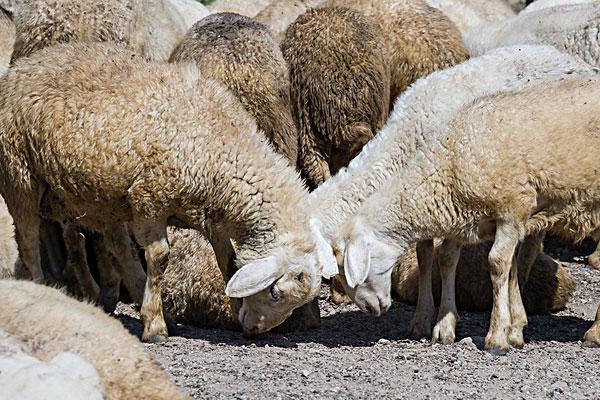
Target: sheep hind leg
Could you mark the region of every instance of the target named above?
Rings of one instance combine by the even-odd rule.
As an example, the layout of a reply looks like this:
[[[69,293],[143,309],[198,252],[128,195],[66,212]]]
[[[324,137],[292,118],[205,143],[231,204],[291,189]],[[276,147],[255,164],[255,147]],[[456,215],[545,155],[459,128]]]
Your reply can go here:
[[[71,221],[67,221],[62,227],[64,241],[67,251],[67,270],[72,270],[82,295],[90,301],[97,302],[100,296],[100,289],[98,285],[95,281],[90,271],[87,256],[84,237],[80,227],[75,223]]]
[[[16,239],[22,265],[29,273],[34,282],[44,284],[44,276],[41,265],[40,242],[40,230],[41,218],[39,212],[40,208],[41,194],[30,194],[38,199],[24,200],[25,196],[22,196],[18,199],[7,199],[7,205],[10,213],[13,217],[14,224],[16,229]]]
[[[142,341],[147,342],[157,342],[166,341],[168,337],[168,331],[163,312],[163,307],[161,295],[161,283],[163,275],[168,263],[170,249],[167,237],[166,221],[159,223],[134,223],[133,228],[135,237],[139,244],[144,247],[148,271],[144,295],[140,313],[144,324],[144,330],[142,336]]]
[[[493,296],[493,304],[490,321],[490,327],[485,339],[485,349],[494,354],[499,355],[505,355],[509,349],[508,334],[512,324],[510,309],[509,284],[509,277],[512,266],[516,261],[514,254],[519,241],[519,230],[516,223],[507,221],[498,221],[494,243],[488,257],[489,262]]]
[[[585,333],[583,345],[585,347],[600,347],[600,307],[599,305],[596,315],[595,321],[591,328]]]
[[[104,243],[104,239],[98,234],[94,234],[92,240],[97,264],[100,288],[100,297],[99,302],[106,313],[113,313],[119,300],[121,279],[115,268],[115,264],[118,262],[113,255],[109,252]]]
[[[135,252],[133,243],[125,224],[119,224],[104,232],[100,239],[104,242],[103,246],[112,254],[114,262],[114,267],[120,276],[122,282],[129,293],[135,304],[142,304],[145,290],[146,274],[143,269],[142,265]]]
[[[545,237],[545,232],[538,233],[526,236],[519,246],[517,254],[518,276],[519,280],[518,283],[521,288],[525,288],[528,281],[532,266],[537,256],[542,250],[543,241]]]
[[[440,301],[440,307],[437,322],[433,329],[432,341],[444,344],[450,344],[454,343],[456,326],[458,319],[458,315],[455,297],[455,285],[456,271],[461,249],[461,244],[453,240],[446,239],[439,248],[438,257],[439,268],[441,276],[442,286],[442,291]]]
[[[434,249],[433,240],[425,240],[417,243],[417,257],[419,269],[419,290],[415,312],[410,327],[410,337],[417,339],[424,337],[430,337],[432,332],[432,328],[435,312],[435,308],[432,291],[432,275],[433,255]]]

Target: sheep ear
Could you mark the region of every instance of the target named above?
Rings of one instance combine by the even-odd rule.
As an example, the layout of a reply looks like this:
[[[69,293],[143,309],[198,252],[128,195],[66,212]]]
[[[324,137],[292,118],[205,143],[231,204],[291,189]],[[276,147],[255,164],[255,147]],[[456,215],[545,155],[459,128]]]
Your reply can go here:
[[[268,287],[284,274],[273,255],[264,259],[245,265],[237,271],[229,281],[225,290],[226,295],[233,298],[238,298],[247,297],[262,291]]]
[[[367,238],[363,235],[359,235],[347,242],[344,254],[344,271],[347,282],[350,287],[353,288],[360,284],[364,283],[370,270],[370,247]]]
[[[316,244],[316,253],[318,261],[322,268],[321,271],[322,276],[327,279],[339,273],[337,261],[332,247],[322,235],[319,222],[315,219],[311,219],[310,224],[312,234]]]

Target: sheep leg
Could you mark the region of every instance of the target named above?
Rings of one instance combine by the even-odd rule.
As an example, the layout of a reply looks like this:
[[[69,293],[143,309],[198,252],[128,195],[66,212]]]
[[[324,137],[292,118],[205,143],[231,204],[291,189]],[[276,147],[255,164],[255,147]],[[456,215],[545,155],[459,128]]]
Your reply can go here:
[[[101,304],[105,312],[112,313],[115,309],[119,299],[120,293],[120,287],[121,279],[114,266],[118,262],[111,253],[107,251],[105,244],[103,242],[104,239],[97,235],[94,236],[93,241],[94,250],[96,257],[101,291],[99,303]]]
[[[168,335],[168,331],[163,312],[163,307],[161,295],[161,283],[163,274],[168,264],[169,255],[170,249],[167,237],[166,221],[162,223],[134,223],[133,228],[135,237],[139,244],[144,247],[148,273],[147,275],[146,286],[140,313],[144,324],[144,330],[142,336],[142,341],[147,342],[158,342],[167,340]]]
[[[325,144],[321,145],[315,136],[312,131],[308,132],[301,132],[299,139],[299,168],[302,172],[302,176],[306,179],[308,185],[311,190],[315,189],[318,185],[327,180],[331,175],[328,159],[321,150],[327,147]],[[310,122],[307,120],[308,126],[310,126]]]
[[[78,224],[68,221],[62,225],[63,237],[68,256],[66,269],[70,269],[74,272],[77,283],[81,292],[84,297],[94,302],[98,301],[100,294],[100,289],[91,274],[88,263],[84,237]]]
[[[537,256],[542,250],[542,244],[545,237],[545,232],[535,234],[526,236],[524,240],[520,243],[517,254],[518,276],[518,286],[524,289],[529,279],[529,275],[534,262]]]
[[[435,308],[432,291],[432,272],[434,245],[432,240],[417,242],[417,257],[419,269],[419,290],[416,308],[410,327],[410,337],[417,339],[431,336],[433,321],[435,313]]]
[[[509,276],[512,266],[516,261],[514,254],[519,241],[519,232],[517,224],[503,221],[498,222],[493,246],[488,256],[493,293],[493,304],[490,322],[490,327],[485,340],[485,349],[494,354],[503,355],[509,350],[508,333],[511,326],[511,322],[509,288]]]
[[[345,293],[341,279],[337,274],[331,278],[330,285],[330,290],[331,300],[336,304],[340,304],[347,303],[351,302],[351,298]]]
[[[30,193],[29,196],[20,196],[14,199],[8,197],[6,201],[9,211],[12,216],[16,230],[16,239],[22,264],[29,272],[34,282],[39,283],[44,283],[44,275],[41,266],[40,243],[40,227],[41,219],[39,214],[41,197],[41,190],[40,193]],[[31,201],[27,201],[28,197],[33,198]]]
[[[511,266],[509,281],[509,301],[511,320],[511,326],[508,340],[510,345],[516,348],[522,348],[524,345],[523,329],[528,323],[526,312],[522,300],[521,293],[519,287],[519,269],[520,265],[517,258],[515,259]]]
[[[120,276],[123,283],[135,303],[142,304],[145,289],[146,275],[140,261],[135,253],[133,244],[127,228],[125,224],[120,224],[109,229],[105,230],[100,239],[104,243],[103,245],[113,256],[115,262],[114,267]]]
[[[592,268],[596,269],[600,269],[600,242],[597,246],[596,250],[588,257],[588,263]]]
[[[600,307],[599,305],[596,315],[595,321],[591,328],[585,333],[583,346],[588,347],[600,347]]]
[[[458,315],[455,299],[455,281],[457,264],[460,256],[461,244],[453,240],[446,239],[439,248],[438,255],[438,261],[442,284],[442,289],[438,319],[436,324],[433,329],[432,341],[444,344],[452,344],[455,339],[455,331]]]

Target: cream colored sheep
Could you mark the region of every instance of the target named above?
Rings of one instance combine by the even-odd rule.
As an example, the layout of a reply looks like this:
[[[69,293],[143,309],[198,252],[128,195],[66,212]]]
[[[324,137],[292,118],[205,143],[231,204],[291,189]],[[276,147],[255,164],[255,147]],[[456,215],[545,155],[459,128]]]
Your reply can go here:
[[[297,132],[291,113],[290,96],[290,84],[287,66],[280,49],[268,28],[264,25],[242,15],[230,13],[221,13],[208,16],[195,24],[174,51],[170,58],[169,62],[195,62],[203,75],[219,81],[233,91],[247,111],[256,118],[258,127],[266,136],[278,152],[286,156],[291,165],[296,165],[298,141]]]
[[[288,29],[282,47],[284,57],[288,64],[290,73],[292,112],[299,131],[299,167],[310,188],[316,187],[338,169],[347,164],[374,135],[385,121],[389,109],[390,83],[389,57],[383,34],[374,20],[356,11],[344,8],[323,8],[309,11],[298,18]]]
[[[434,73],[428,77],[417,81],[396,103],[395,108],[387,124],[348,166],[311,193],[309,207],[316,225],[320,227],[326,241],[336,248],[337,234],[348,217],[352,215],[366,199],[381,188],[389,178],[399,173],[420,148],[425,147],[441,138],[455,115],[463,106],[483,95],[504,91],[556,77],[571,75],[575,73],[591,73],[591,68],[586,64],[549,46],[519,46],[510,48],[497,49],[479,58],[470,60],[452,68]],[[271,310],[265,309],[251,299],[244,299],[245,312],[272,322],[272,315],[279,314],[278,305],[274,304]],[[262,329],[267,330],[274,326],[265,324]],[[338,247],[337,254],[341,254]]]
[[[153,60],[166,60],[189,28],[190,19],[188,15],[208,15],[206,9],[200,4],[196,5],[196,12],[192,13],[176,2],[182,0],[107,0],[103,1],[89,0],[24,0],[15,16],[15,21],[17,28],[17,41],[15,47],[14,59],[23,57],[50,44],[78,41],[89,42],[103,41],[121,43]]]
[[[578,57],[596,67],[600,67],[600,46],[598,34],[600,27],[600,3],[590,3],[548,8],[519,15],[503,21],[482,25],[471,30],[463,37],[472,55],[480,55],[494,48],[505,46],[521,44],[545,44],[552,45],[562,51]]]
[[[282,312],[264,321],[253,320],[254,315],[244,315],[251,325],[280,324],[303,299],[311,300],[318,293],[320,278],[335,273],[337,266],[331,249],[314,224],[309,223],[306,206],[308,194],[297,174],[282,157],[275,154],[257,132],[256,124],[230,92],[215,81],[204,79],[193,65],[180,66],[142,61],[132,52],[107,44],[68,44],[40,50],[35,55],[17,61],[0,83],[0,190],[15,221],[21,261],[31,270],[39,269],[39,200],[44,189],[56,194],[82,225],[105,234],[119,224],[128,223],[138,243],[145,248],[148,276],[141,313],[144,324],[143,340],[161,340],[167,336],[159,285],[168,258],[167,223],[200,230],[209,239],[216,253],[221,271],[226,276],[237,266],[242,267],[230,282],[229,293],[237,297],[249,296],[264,309],[276,302]],[[237,243],[234,266],[230,249],[226,244],[231,237]]]
[[[251,0],[253,1],[245,0],[215,0],[207,6],[211,13],[232,12],[250,17],[254,17],[262,10],[270,4],[272,0]]]
[[[440,10],[450,18],[463,34],[472,28],[487,22],[500,21],[507,18],[515,16],[515,12],[505,0],[489,0],[485,1],[477,0],[426,0],[429,5]]]
[[[80,357],[93,366],[101,378],[109,400],[158,399],[190,399],[175,387],[167,375],[139,341],[125,330],[120,322],[104,314],[101,310],[86,303],[79,302],[52,288],[25,281],[0,280],[0,329],[17,339],[24,341],[30,346],[30,354],[37,359],[48,362],[65,351]]]
[[[388,285],[394,262],[414,242],[441,237],[446,238],[440,250],[440,270],[453,276],[461,245],[494,237],[494,243],[488,257],[494,297],[490,328],[485,341],[485,349],[502,354],[512,346],[523,347],[522,330],[527,321],[519,290],[517,264],[514,255],[517,244],[525,235],[548,231],[579,241],[600,228],[600,177],[594,171],[595,155],[586,150],[600,145],[598,130],[597,110],[600,105],[600,78],[593,76],[575,76],[541,83],[528,88],[481,98],[459,112],[445,136],[429,149],[421,149],[400,175],[390,180],[386,190],[380,190],[364,202],[358,212],[348,220],[343,232],[345,280],[351,288],[364,285],[352,294],[357,298],[370,291],[379,294],[386,280]],[[442,319],[456,320],[455,311],[441,309]],[[443,341],[446,332],[438,332]],[[453,289],[445,294],[454,297]]]
[[[255,17],[256,20],[263,23],[268,26],[273,33],[275,38],[280,42],[284,39],[287,28],[300,16],[312,8],[316,7],[324,2],[324,0],[272,0],[269,5],[260,11]]]
[[[2,76],[8,68],[11,58],[13,52],[16,35],[15,25],[13,23],[11,15],[0,7],[0,76]]]

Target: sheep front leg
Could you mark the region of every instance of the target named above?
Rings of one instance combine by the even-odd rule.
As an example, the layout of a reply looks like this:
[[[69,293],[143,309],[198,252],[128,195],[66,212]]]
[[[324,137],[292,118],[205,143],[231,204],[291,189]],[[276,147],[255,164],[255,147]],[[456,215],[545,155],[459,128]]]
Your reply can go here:
[[[40,214],[40,207],[41,195],[34,192],[17,198],[7,197],[6,201],[9,212],[13,217],[14,224],[16,229],[16,239],[20,258],[24,268],[28,270],[34,282],[39,283],[44,283],[44,275],[41,266],[40,243],[40,225],[41,221]]]
[[[514,254],[519,241],[519,231],[515,223],[505,222],[498,222],[493,246],[488,256],[493,293],[493,304],[490,321],[490,327],[485,340],[485,349],[494,354],[503,355],[509,350],[508,335],[511,325],[510,303],[509,290],[509,276],[512,266],[516,261]]]
[[[596,315],[595,321],[591,328],[585,333],[583,346],[588,347],[600,347],[600,307],[599,305]]]
[[[435,313],[435,308],[432,291],[432,272],[434,245],[432,240],[426,240],[417,243],[417,257],[419,269],[419,289],[417,303],[415,311],[410,328],[410,337],[417,339],[424,337],[430,337]]]
[[[306,180],[309,187],[312,190],[328,179],[331,175],[328,157],[323,153],[323,149],[331,146],[320,145],[317,139],[312,132],[301,132],[299,142],[299,161],[298,166],[301,171],[302,175]]]
[[[455,299],[455,281],[457,264],[460,256],[461,243],[446,238],[440,247],[438,254],[438,258],[439,268],[441,276],[442,288],[439,313],[437,322],[433,329],[432,340],[434,343],[439,342],[443,344],[450,344],[454,343],[455,337],[455,331],[458,315]]]
[[[142,341],[147,342],[158,342],[167,340],[168,334],[168,329],[163,314],[163,307],[160,288],[163,274],[168,264],[170,248],[168,243],[167,234],[166,223],[152,224],[134,224],[134,235],[139,244],[144,247],[148,273],[147,275],[146,286],[140,313],[144,324],[144,330],[142,336]]]
[[[66,269],[73,271],[77,282],[84,297],[96,303],[100,296],[100,288],[93,278],[89,268],[85,244],[85,238],[79,225],[72,221],[68,221],[62,224],[63,237],[67,252],[67,264]]]
[[[114,266],[118,262],[110,252],[106,248],[104,244],[104,239],[97,235],[94,235],[93,242],[98,268],[99,280],[101,290],[99,303],[101,304],[105,312],[112,313],[115,309],[119,299],[120,293],[120,287],[121,279]]]

